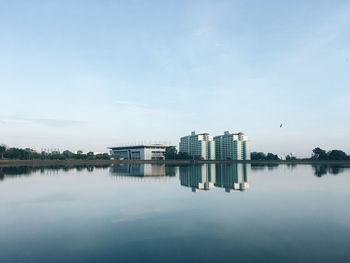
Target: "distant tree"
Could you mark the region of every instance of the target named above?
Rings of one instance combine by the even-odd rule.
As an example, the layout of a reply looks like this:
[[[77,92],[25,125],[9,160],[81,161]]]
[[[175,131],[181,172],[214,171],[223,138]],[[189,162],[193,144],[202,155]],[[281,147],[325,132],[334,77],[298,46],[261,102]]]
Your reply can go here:
[[[0,159],[3,159],[4,154],[7,148],[6,145],[0,145]]]
[[[251,155],[251,160],[266,160],[266,156],[265,153],[261,152],[252,152]]]
[[[93,157],[96,159],[106,160],[110,160],[111,156],[107,153],[102,153],[104,154],[97,154]]]
[[[316,160],[350,160],[350,156],[349,156],[344,152],[340,150],[335,149],[328,152],[318,147],[314,149],[313,152],[311,159]]]
[[[318,147],[312,150],[313,154],[311,158],[311,159],[318,160],[327,160],[328,158],[326,151]]]
[[[94,159],[94,153],[93,152],[89,152],[86,154],[86,158],[89,159]]]
[[[297,158],[291,154],[290,154],[286,156],[286,160],[288,161],[297,160]]]
[[[266,160],[279,160],[279,159],[278,155],[276,155],[272,153],[268,153],[266,156]]]
[[[328,160],[349,160],[349,156],[344,152],[340,150],[332,150],[327,153]]]
[[[77,152],[76,159],[85,159],[85,157],[82,150],[78,150]]]
[[[0,158],[27,160],[35,159],[50,160],[56,160],[79,159],[92,159],[90,160],[100,159],[107,160],[111,157],[106,153],[99,154],[95,155],[92,151],[85,154],[80,150],[76,154],[70,151],[66,150],[61,153],[58,151],[47,152],[43,151],[39,153],[34,150],[30,148],[23,149],[19,148],[11,147],[13,148],[8,148],[4,145],[0,145]]]
[[[75,159],[75,154],[72,152],[68,150],[66,150],[62,152],[62,155],[64,159]]]
[[[177,150],[175,146],[170,146],[166,147],[164,156],[166,160],[167,159],[177,159],[178,155],[178,154]]]
[[[64,159],[63,155],[58,151],[52,151],[49,156],[50,156],[50,159],[54,160],[58,160],[62,159],[60,160]]]
[[[186,159],[193,159],[193,157],[187,153],[183,152],[179,152],[177,156],[177,159],[185,160]]]

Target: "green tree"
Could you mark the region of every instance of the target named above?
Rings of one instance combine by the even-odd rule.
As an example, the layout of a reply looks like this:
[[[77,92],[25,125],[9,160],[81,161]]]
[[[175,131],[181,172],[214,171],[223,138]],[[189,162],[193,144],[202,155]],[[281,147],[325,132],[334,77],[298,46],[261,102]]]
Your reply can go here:
[[[292,155],[294,154],[289,154],[286,156],[286,160],[289,161],[293,160],[297,160],[298,159],[294,156]]]
[[[86,155],[87,159],[94,159],[94,153],[92,152],[88,152]]]
[[[344,152],[340,150],[333,150],[327,153],[328,160],[349,160],[349,156]]]
[[[177,156],[177,159],[183,160],[188,159],[193,159],[193,157],[187,153],[183,152],[179,152]]]
[[[0,159],[3,159],[4,154],[7,148],[6,145],[0,145]]]
[[[276,155],[272,153],[268,153],[266,156],[266,160],[279,160],[279,157]]]
[[[175,146],[170,146],[166,147],[164,156],[166,160],[167,159],[177,159],[178,155],[178,154],[177,150]]]
[[[62,155],[64,159],[75,159],[76,156],[77,155],[72,152],[68,150],[66,150],[62,152]]]
[[[313,151],[312,159],[317,160],[327,160],[328,158],[326,151],[318,147],[314,149],[313,149],[312,153]]]
[[[261,152],[252,152],[251,155],[251,160],[266,160],[266,156],[265,153]]]

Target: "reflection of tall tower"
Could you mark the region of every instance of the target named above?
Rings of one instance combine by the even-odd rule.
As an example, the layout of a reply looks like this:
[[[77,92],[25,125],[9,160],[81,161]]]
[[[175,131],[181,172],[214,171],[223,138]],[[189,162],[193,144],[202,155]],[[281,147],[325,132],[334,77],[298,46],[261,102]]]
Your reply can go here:
[[[229,165],[223,164],[216,164],[216,175],[215,186],[225,188],[225,192],[230,192],[230,189],[243,191],[249,188],[250,176],[250,164],[233,164]]]
[[[204,190],[208,190],[214,187],[215,179],[215,165],[213,164],[201,164],[203,165],[185,166],[180,166],[179,173],[180,171],[180,181],[181,185],[188,187],[191,187],[193,192],[197,190],[195,189]]]

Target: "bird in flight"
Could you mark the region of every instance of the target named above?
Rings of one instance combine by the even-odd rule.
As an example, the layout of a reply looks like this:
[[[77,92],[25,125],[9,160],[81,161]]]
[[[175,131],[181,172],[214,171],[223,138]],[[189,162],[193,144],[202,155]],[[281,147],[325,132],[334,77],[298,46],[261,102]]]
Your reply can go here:
[[[284,125],[280,124],[280,128]]]

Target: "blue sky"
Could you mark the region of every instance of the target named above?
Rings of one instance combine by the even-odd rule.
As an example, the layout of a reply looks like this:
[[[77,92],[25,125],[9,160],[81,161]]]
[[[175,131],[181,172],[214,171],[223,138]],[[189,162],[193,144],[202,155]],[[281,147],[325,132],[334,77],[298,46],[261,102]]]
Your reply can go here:
[[[11,146],[60,149],[105,151],[107,146],[132,142],[165,142],[177,145],[180,137],[194,130],[219,134],[226,130],[244,132],[250,137],[252,150],[299,154],[306,157],[316,145],[326,149],[339,148],[350,153],[350,103],[350,1],[63,1],[0,1],[0,96],[1,100],[0,125],[0,142]]]

